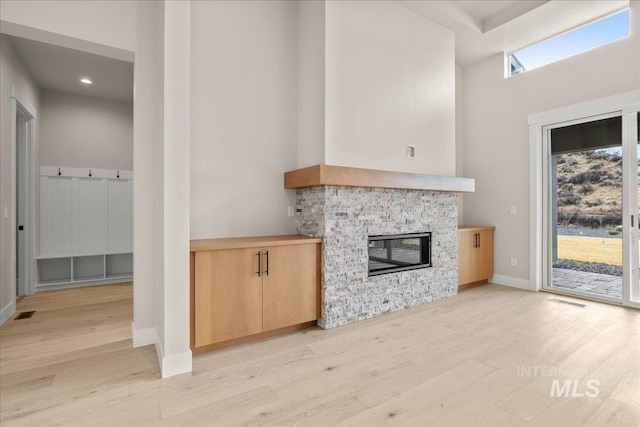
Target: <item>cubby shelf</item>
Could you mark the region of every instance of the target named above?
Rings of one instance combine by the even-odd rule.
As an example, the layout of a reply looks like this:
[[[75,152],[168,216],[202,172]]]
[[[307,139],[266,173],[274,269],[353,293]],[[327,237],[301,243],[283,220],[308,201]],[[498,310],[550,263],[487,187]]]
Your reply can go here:
[[[115,252],[117,253],[99,254],[65,255],[57,254],[36,256],[38,267],[38,290],[66,287],[83,286],[94,284],[117,283],[130,281],[133,277],[133,254],[129,252]]]

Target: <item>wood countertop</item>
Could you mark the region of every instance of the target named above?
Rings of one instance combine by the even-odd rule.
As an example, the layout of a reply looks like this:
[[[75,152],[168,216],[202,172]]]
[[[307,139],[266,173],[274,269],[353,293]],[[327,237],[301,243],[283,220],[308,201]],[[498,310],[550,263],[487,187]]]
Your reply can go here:
[[[278,235],[276,236],[260,236],[250,237],[224,238],[193,240],[190,241],[190,252],[245,248],[269,246],[273,246],[296,245],[314,243],[322,243],[323,239],[299,235]]]
[[[476,231],[491,230],[495,230],[496,226],[480,226],[462,225],[458,225],[458,231]]]
[[[284,188],[293,189],[327,185],[339,186],[419,190],[434,191],[461,192],[475,192],[475,180],[470,178],[425,175],[421,174],[376,170],[326,165],[317,165],[284,173]]]

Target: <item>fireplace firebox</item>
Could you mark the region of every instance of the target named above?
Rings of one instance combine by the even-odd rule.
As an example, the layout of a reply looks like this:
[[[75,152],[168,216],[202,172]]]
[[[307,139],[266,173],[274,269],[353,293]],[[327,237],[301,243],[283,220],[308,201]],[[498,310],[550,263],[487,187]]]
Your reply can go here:
[[[369,236],[368,241],[368,276],[373,276],[390,273],[431,267],[431,232],[424,233],[416,233],[396,235],[383,235]]]

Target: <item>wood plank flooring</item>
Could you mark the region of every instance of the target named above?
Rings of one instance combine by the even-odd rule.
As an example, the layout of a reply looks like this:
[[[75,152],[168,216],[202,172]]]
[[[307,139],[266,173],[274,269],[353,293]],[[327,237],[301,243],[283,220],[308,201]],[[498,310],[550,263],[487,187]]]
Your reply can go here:
[[[490,284],[469,289],[452,298],[327,331],[317,328],[195,356],[193,372],[161,381],[154,347],[131,348],[132,289],[130,284],[43,292],[20,301],[17,312],[37,310],[32,319],[8,320],[0,330],[0,424],[4,427],[18,425],[38,426],[229,425],[419,425],[578,426],[640,425],[640,311],[542,293],[532,293]],[[571,381],[567,396],[550,396],[553,380]],[[598,381],[596,397],[584,396],[589,379]],[[586,304],[581,307],[554,302],[554,298]]]

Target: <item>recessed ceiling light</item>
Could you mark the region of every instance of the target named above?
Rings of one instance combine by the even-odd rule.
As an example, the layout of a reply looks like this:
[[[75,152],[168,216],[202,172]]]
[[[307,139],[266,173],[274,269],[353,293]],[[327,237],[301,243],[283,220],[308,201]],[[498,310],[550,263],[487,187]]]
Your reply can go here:
[[[83,78],[79,80],[81,81],[81,82],[88,85],[93,83],[92,82],[90,79],[86,78]]]

